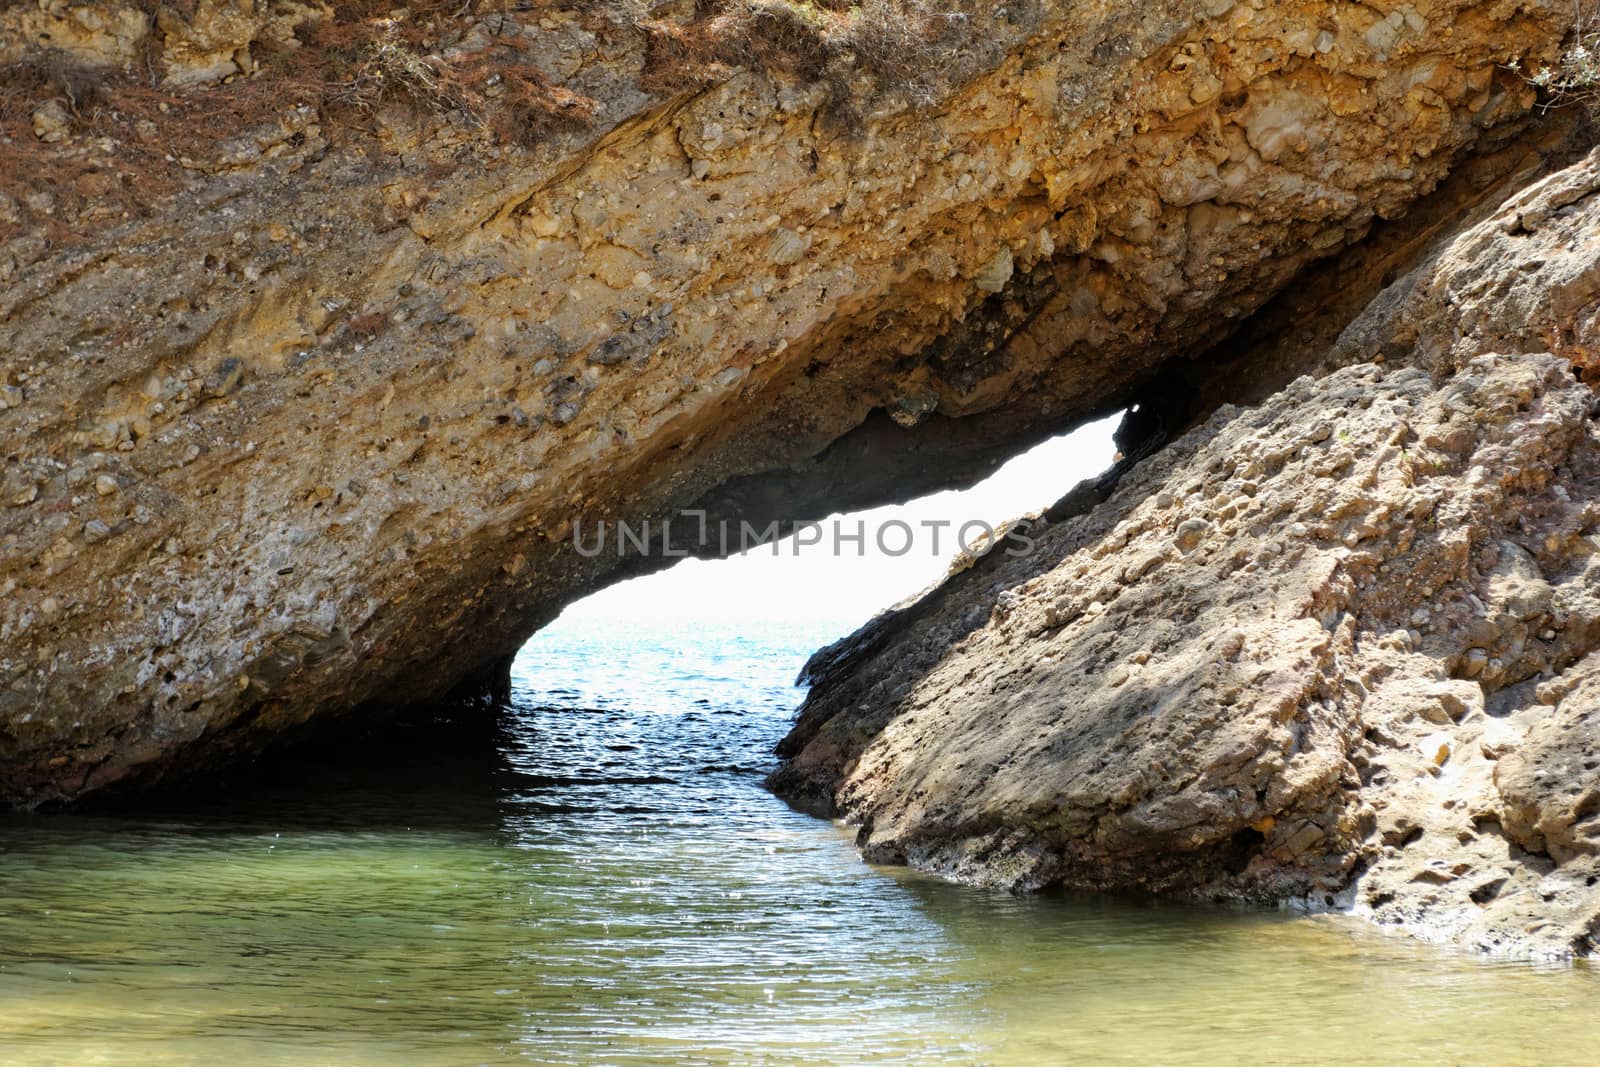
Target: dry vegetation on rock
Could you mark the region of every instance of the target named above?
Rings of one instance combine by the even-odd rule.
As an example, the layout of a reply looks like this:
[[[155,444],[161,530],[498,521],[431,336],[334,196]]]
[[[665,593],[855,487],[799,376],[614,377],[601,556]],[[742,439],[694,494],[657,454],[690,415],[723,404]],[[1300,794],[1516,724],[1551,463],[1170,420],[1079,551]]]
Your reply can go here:
[[[969,2],[931,4],[930,0],[697,0],[694,4],[643,3],[634,0],[336,0],[325,4],[258,5],[253,27],[212,0],[132,0],[119,8],[136,40],[119,62],[105,62],[106,54],[60,47],[56,35],[17,17],[28,6],[19,0],[0,3],[0,238],[33,224],[62,241],[86,208],[95,223],[141,214],[184,184],[186,174],[217,171],[219,147],[280,123],[287,107],[298,107],[317,136],[374,139],[384,114],[447,129],[479,150],[531,148],[560,133],[578,132],[596,122],[600,106],[593,88],[565,84],[561,71],[549,70],[541,38],[553,16],[577,19],[597,40],[631,43],[643,58],[635,75],[644,92],[667,95],[717,84],[743,68],[782,74],[824,85],[832,105],[827,112],[841,128],[858,125],[862,106],[885,97],[907,104],[925,103],[964,68],[958,42],[967,28]],[[10,49],[4,20],[9,9],[15,26],[36,26],[33,35],[11,32]],[[217,51],[216,38],[232,33],[238,49]],[[195,49],[215,52],[197,63]]]
[[[28,217],[65,236],[48,201],[64,197],[100,204],[102,218],[120,218],[179,188],[186,172],[216,170],[218,147],[280,120],[286,108],[299,107],[320,128],[340,128],[350,137],[370,132],[372,112],[391,105],[453,125],[493,143],[528,146],[555,131],[583,127],[593,112],[593,100],[556,84],[521,55],[518,36],[469,41],[467,31],[499,8],[529,16],[560,1],[443,3],[439,0],[414,0],[398,7],[387,0],[345,0],[298,20],[283,36],[246,40],[230,74],[199,79],[177,68],[171,40],[207,7],[202,0],[176,6],[140,0],[148,22],[138,53],[123,64],[100,64],[42,43],[0,64],[0,198],[0,232]]]
[[[1530,83],[1537,87],[1545,94],[1547,107],[1576,106],[1586,111],[1591,118],[1600,119],[1600,4],[1590,0],[1574,0],[1574,28],[1569,42],[1556,63],[1539,68],[1526,75]],[[1513,67],[1520,70],[1520,63]]]
[[[915,103],[930,100],[951,72],[947,65],[969,17],[960,4],[934,4],[924,0],[824,0],[797,3],[786,0],[706,0],[697,6],[697,17],[683,24],[649,19],[641,24],[652,37],[650,83],[667,90],[712,81],[739,67],[779,71],[828,86],[839,108],[848,113],[860,97],[890,94]]]

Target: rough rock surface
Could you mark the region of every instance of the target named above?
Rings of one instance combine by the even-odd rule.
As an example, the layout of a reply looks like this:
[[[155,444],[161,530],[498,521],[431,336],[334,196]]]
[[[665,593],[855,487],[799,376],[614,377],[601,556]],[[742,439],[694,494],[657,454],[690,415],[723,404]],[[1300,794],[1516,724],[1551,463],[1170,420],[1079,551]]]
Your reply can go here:
[[[1487,219],[1444,241],[1349,325],[1324,363],[1352,363],[1320,378],[1303,377],[1249,411],[1228,407],[1122,476],[1113,493],[1090,485],[1033,523],[1034,552],[1014,555],[1004,542],[915,602],[818,655],[809,669],[815,683],[772,785],[801,804],[859,821],[865,855],[1009,887],[1128,887],[1347,906],[1423,935],[1505,952],[1588,955],[1600,941],[1600,755],[1595,727],[1600,638],[1600,436],[1593,391],[1582,380],[1600,338],[1600,152],[1516,195]]]
[[[1096,0],[970,6],[950,49],[961,77],[916,108],[889,96],[840,129],[831,86],[735,69],[696,89],[662,90],[640,10],[672,23],[694,4],[445,4],[437,55],[403,58],[414,83],[491,46],[585,107],[585,125],[520,144],[489,143],[457,109],[379,106],[344,120],[268,83],[273,49],[313,62],[296,35],[328,9],[295,3],[147,5],[50,2],[0,10],[0,53],[8,62],[52,43],[76,62],[159,64],[176,102],[110,134],[80,129],[75,98],[45,100],[0,147],[68,177],[0,198],[0,331],[5,359],[0,415],[0,800],[29,805],[208,768],[309,724],[369,717],[481,678],[568,600],[651,560],[580,557],[570,535],[575,522],[659,517],[695,505],[717,517],[794,519],[975,477],[1007,451],[1115,403],[1169,357],[1209,347],[1311,261],[1335,253],[1436,185],[1484,132],[1525,113],[1531,92],[1503,63],[1552,53],[1568,12],[1559,0],[1420,0],[1409,5]],[[202,124],[191,153],[159,150],[177,114]],[[273,105],[250,129],[226,126],[235,101]]]

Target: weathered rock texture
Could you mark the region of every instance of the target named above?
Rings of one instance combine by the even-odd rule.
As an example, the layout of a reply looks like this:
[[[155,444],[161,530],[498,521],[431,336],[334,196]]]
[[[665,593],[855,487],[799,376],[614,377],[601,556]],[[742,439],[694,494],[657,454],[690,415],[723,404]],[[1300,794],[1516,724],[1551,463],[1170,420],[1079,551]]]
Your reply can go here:
[[[734,518],[798,518],[970,478],[1019,445],[1119,402],[1166,358],[1209,347],[1313,260],[1337,252],[1438,184],[1483,132],[1525,114],[1533,96],[1502,63],[1552,54],[1568,13],[1564,0],[1425,0],[1400,6],[1123,0],[958,5],[936,45],[954,80],[847,100],[850,50],[835,51],[823,80],[728,67],[683,91],[658,68],[664,43],[692,41],[690,3],[431,4],[427,34],[361,75],[396,91],[344,106],[272,71],[317,69],[313,28],[329,9],[315,3],[81,4],[55,0],[0,11],[0,54],[17,63],[53,46],[71,60],[153,70],[158,88],[100,87],[94,123],[72,94],[41,101],[0,146],[42,179],[0,199],[0,324],[5,376],[0,436],[0,800],[30,805],[210,767],[309,723],[376,716],[486,674],[567,600],[646,561],[578,556],[570,532],[576,520],[642,519],[691,505]],[[505,66],[470,89],[482,101],[513,81],[582,110],[582,123],[535,122],[540,135],[499,138],[434,78],[490,54]],[[1280,798],[1314,811],[1332,764]],[[1306,629],[1303,655],[1325,647]]]
[[[1588,955],[1600,942],[1600,687],[1600,429],[1594,392],[1583,380],[1600,343],[1600,152],[1514,196],[1486,219],[1439,243],[1306,365],[1345,368],[1296,381],[1248,411],[1226,407],[1106,488],[1086,486],[1034,523],[1035,552],[999,546],[924,596],[814,659],[813,688],[772,784],[799,802],[859,821],[865,855],[996,885],[1149,889],[1350,906],[1422,934],[1500,951]],[[1282,356],[1274,344],[1262,354],[1270,371]]]

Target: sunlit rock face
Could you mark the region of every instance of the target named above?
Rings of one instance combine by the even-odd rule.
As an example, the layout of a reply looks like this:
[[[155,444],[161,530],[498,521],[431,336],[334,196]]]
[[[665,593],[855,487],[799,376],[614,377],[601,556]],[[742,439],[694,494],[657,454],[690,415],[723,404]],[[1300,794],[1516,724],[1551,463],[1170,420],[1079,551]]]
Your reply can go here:
[[[990,885],[1144,889],[1351,908],[1419,935],[1491,951],[1559,957],[1594,953],[1600,924],[1596,687],[1600,645],[1600,413],[1591,381],[1600,339],[1600,149],[1421,244],[1407,270],[1302,366],[1318,369],[1245,409],[1227,405],[1116,481],[1083,487],[1032,524],[1033,553],[995,549],[924,596],[813,658],[812,690],[771,784],[798,803],[858,822],[865,855]],[[1275,337],[1217,373],[1270,379],[1283,365]]]
[[[633,4],[468,5],[443,20],[422,71],[483,50],[538,69],[552,101],[582,101],[583,117],[517,143],[488,140],[459,110],[379,96],[371,106],[327,112],[267,79],[279,54],[314,65],[320,5],[200,3],[145,19],[142,5],[16,5],[0,13],[0,55],[23,61],[49,39],[84,64],[156,64],[201,132],[163,153],[166,113],[90,137],[61,102],[42,101],[8,137],[43,181],[0,199],[4,406],[0,413],[0,799],[26,806],[215,767],[302,727],[375,717],[483,675],[566,602],[643,562],[575,553],[570,530],[578,520],[642,520],[696,505],[719,517],[793,519],[969,480],[1021,445],[1121,402],[1164,362],[1210,347],[1313,261],[1335,255],[1438,184],[1483,135],[1525,114],[1533,94],[1504,64],[1553,54],[1569,12],[1565,1],[1422,2],[1401,6],[1079,0],[969,6],[941,32],[955,80],[915,93],[877,92],[841,107],[839,81],[729,68],[691,89],[665,89],[651,52],[693,4],[657,5],[651,30]],[[223,101],[255,85],[257,125],[234,129]]]

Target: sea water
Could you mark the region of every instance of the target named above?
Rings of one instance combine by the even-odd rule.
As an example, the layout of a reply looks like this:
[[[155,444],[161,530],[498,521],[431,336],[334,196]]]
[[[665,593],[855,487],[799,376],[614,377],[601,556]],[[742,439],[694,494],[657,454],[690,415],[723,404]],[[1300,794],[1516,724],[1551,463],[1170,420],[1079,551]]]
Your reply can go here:
[[[414,744],[296,760],[220,793],[131,814],[0,817],[0,1065],[255,1065],[682,1064],[1537,1064],[1594,1062],[1600,1051],[1600,977],[1587,968],[1496,961],[1404,940],[1350,920],[1054,894],[1018,898],[861,863],[850,830],[794,812],[760,786],[802,694],[791,683],[809,651],[841,633],[840,625],[586,621],[560,622],[533,640],[516,661],[514,704],[494,721]]]

